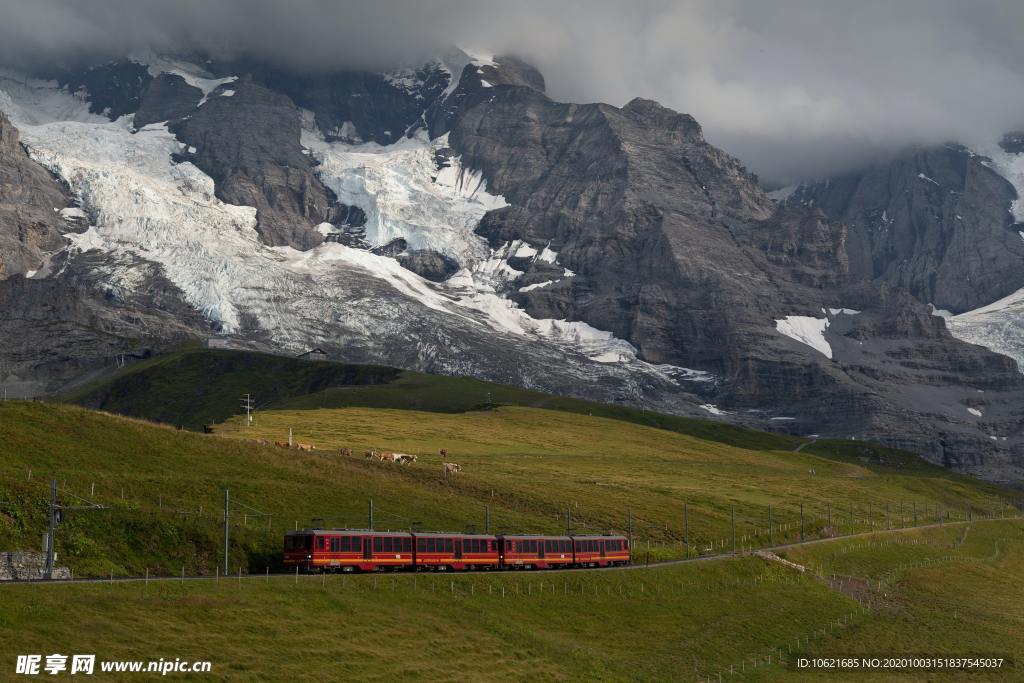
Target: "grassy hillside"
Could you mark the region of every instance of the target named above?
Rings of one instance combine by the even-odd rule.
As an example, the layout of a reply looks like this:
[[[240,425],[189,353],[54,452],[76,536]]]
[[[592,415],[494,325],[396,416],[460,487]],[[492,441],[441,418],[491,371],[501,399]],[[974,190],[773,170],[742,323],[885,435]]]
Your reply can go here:
[[[161,657],[212,661],[215,680],[568,680],[591,681],[733,680],[960,681],[967,675],[960,671],[901,673],[796,671],[795,657],[857,653],[896,654],[997,655],[1009,660],[1002,670],[970,674],[970,680],[1018,680],[1024,648],[1020,635],[1024,590],[1016,579],[1024,565],[1022,524],[1006,521],[886,534],[792,550],[789,558],[824,567],[828,580],[751,557],[613,572],[527,573],[463,576],[258,577],[204,582],[0,587],[0,666],[12,671],[14,652],[95,652],[100,659],[155,659]],[[849,589],[858,580],[885,576],[882,589]]]
[[[396,369],[325,362],[310,362],[286,357],[250,352],[188,348],[134,364],[75,390],[60,399],[83,406],[198,430],[205,424],[222,421],[239,413],[240,397],[247,393],[254,395],[257,408],[308,409],[352,407],[389,408],[448,413],[484,410],[500,405],[532,407],[613,418],[749,448],[792,449],[803,440],[709,421],[672,416],[637,409],[596,403],[461,377],[438,376]]]
[[[802,502],[807,536],[865,530],[886,526],[885,505],[889,504],[889,524],[912,523],[911,506],[916,505],[920,524],[938,512],[955,516],[990,514],[1007,492],[934,468],[878,472],[856,461],[802,452],[751,450],[611,419],[547,410],[513,407],[457,414],[359,408],[262,412],[252,428],[223,423],[219,435],[202,435],[68,406],[12,402],[0,404],[0,549],[37,548],[45,525],[49,479],[58,478],[66,503],[79,496],[107,505],[104,511],[72,511],[57,535],[59,557],[80,575],[163,573],[212,570],[218,564],[223,489],[230,488],[232,499],[272,515],[246,518],[244,508],[233,508],[233,564],[258,573],[278,561],[282,532],[299,525],[365,526],[367,500],[373,497],[377,528],[483,529],[485,506],[491,507],[492,530],[563,531],[567,509],[572,509],[575,530],[627,529],[630,513],[639,550],[655,559],[683,555],[683,503],[689,504],[691,549],[708,554],[731,549],[730,520],[734,505],[738,546],[767,545],[767,505],[773,505],[773,541],[799,538]],[[340,456],[333,450],[343,445],[358,451],[373,446],[420,454],[419,463],[405,467]],[[311,454],[250,443],[254,437],[283,438],[290,426],[297,439],[312,441],[321,449]],[[444,446],[465,471],[453,480],[444,480],[437,450]]]

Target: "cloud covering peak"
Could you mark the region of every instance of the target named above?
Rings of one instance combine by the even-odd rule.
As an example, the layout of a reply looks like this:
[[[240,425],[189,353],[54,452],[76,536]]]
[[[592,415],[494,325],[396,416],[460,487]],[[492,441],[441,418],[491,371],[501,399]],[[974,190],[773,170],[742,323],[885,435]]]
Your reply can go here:
[[[250,56],[295,69],[374,68],[422,61],[454,44],[496,53],[515,53],[543,71],[552,97],[568,101],[606,101],[619,106],[636,96],[648,97],[699,119],[709,140],[730,151],[767,178],[782,182],[840,172],[906,145],[936,143],[954,139],[971,144],[1024,124],[1024,43],[1017,34],[1024,23],[1024,4],[1010,0],[963,2],[956,0],[842,1],[639,0],[631,3],[591,0],[498,2],[475,0],[344,2],[329,0],[4,0],[0,28],[0,61],[20,65],[105,59],[133,52],[201,50],[220,56]]]

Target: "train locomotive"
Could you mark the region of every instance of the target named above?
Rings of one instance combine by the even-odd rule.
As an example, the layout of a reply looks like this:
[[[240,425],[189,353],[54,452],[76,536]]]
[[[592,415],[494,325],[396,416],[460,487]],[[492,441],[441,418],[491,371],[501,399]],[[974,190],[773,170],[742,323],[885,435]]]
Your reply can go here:
[[[612,534],[551,536],[519,534],[485,534],[442,532],[403,532],[317,528],[287,532],[284,541],[284,564],[286,568],[306,572],[432,571],[500,570],[605,567],[630,564],[629,540],[624,536]]]

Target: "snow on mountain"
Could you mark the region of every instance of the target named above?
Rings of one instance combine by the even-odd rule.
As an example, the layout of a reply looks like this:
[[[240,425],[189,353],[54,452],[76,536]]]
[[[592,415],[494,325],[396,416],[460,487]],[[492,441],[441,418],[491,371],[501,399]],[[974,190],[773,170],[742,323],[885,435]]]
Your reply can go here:
[[[986,305],[958,315],[950,315],[944,311],[935,311],[939,315],[943,315],[947,327],[954,336],[964,341],[980,345],[1012,358],[1017,362],[1019,368],[1024,373],[1024,288]],[[1014,186],[1018,198],[1011,203],[1010,212],[1017,223],[1024,222],[1024,154],[1009,152],[996,143],[973,150],[976,154],[987,157],[986,164]]]
[[[70,250],[103,252],[111,290],[133,291],[145,278],[141,263],[158,263],[165,277],[183,292],[185,300],[226,334],[261,335],[283,349],[301,349],[342,339],[383,342],[423,325],[490,330],[489,334],[510,335],[509,348],[516,348],[515,339],[540,344],[601,364],[614,364],[669,381],[714,381],[703,372],[643,363],[630,343],[581,322],[533,318],[503,295],[519,273],[507,263],[509,257],[530,255],[556,264],[558,255],[547,246],[514,242],[494,251],[474,231],[485,212],[506,205],[503,198],[488,193],[481,174],[462,167],[457,157],[439,171],[434,162],[435,153],[447,146],[444,138],[432,141],[421,135],[389,145],[329,143],[305,129],[302,142],[319,161],[323,179],[343,203],[361,207],[367,214],[366,240],[376,246],[401,237],[413,249],[431,249],[455,258],[463,268],[446,283],[433,283],[402,267],[396,259],[330,242],[305,252],[267,246],[257,237],[255,208],[227,205],[215,197],[213,180],[190,163],[175,163],[171,156],[184,148],[163,125],[149,125],[134,133],[130,115],[114,122],[87,113],[87,104],[50,83],[0,78],[0,106],[17,125],[31,156],[67,182],[93,224],[83,234],[67,234]],[[175,64],[158,67],[173,70],[212,90],[217,85]],[[457,358],[445,366],[458,370]]]
[[[447,135],[430,142],[422,131],[412,138],[404,138],[391,145],[383,146],[373,143],[352,145],[341,142],[325,142],[323,138],[304,128],[301,142],[320,163],[319,172],[324,183],[334,191],[341,203],[361,207],[367,215],[366,240],[373,246],[380,246],[398,238],[404,238],[412,249],[430,249],[450,256],[462,264],[472,263],[487,256],[487,244],[473,232],[486,212],[506,205],[502,197],[489,194],[481,174],[464,169],[455,157],[449,166],[438,171],[434,161],[435,152],[447,147]]]
[[[829,325],[829,320],[825,318],[816,318],[808,316],[787,316],[782,319],[776,320],[776,329],[781,333],[820,352],[828,358],[832,358],[832,350],[830,344],[826,341],[824,334]]]

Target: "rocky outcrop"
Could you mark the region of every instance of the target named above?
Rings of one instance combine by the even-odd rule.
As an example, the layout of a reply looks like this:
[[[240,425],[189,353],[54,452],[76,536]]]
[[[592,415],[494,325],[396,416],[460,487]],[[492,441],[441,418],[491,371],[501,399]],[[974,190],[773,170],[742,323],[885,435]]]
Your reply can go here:
[[[313,163],[300,144],[301,127],[298,109],[288,97],[268,89],[248,78],[214,90],[205,103],[188,118],[171,125],[172,130],[181,141],[197,151],[180,158],[190,161],[214,179],[217,197],[228,203],[257,207],[257,230],[264,242],[273,246],[291,246],[301,250],[308,249],[322,242],[324,237],[314,229],[320,223],[333,221],[334,196],[317,177]]]
[[[1024,286],[1024,245],[1009,209],[1017,194],[1011,184],[986,165],[986,160],[963,147],[950,144],[942,147],[912,150],[885,164],[824,182],[801,187],[786,200],[787,204],[811,204],[847,226],[850,273],[905,288],[921,301],[958,314],[990,303]],[[1012,146],[1014,138],[1008,135],[1003,144]]]
[[[61,86],[68,88],[71,92],[80,93],[89,103],[89,108],[92,113],[105,115],[112,121],[124,115],[134,113],[139,108],[143,94],[147,89],[152,78],[145,65],[129,60],[122,60],[60,74],[57,79]]]
[[[328,141],[393,143],[422,126],[423,114],[447,88],[451,76],[438,62],[432,62],[416,68],[401,69],[383,74],[349,70],[321,73],[295,73],[274,68],[262,63],[243,61],[221,62],[212,65],[217,74],[242,75],[276,92],[286,95],[297,105],[314,113],[316,126]]]
[[[143,358],[191,339],[202,338],[216,331],[209,321],[185,303],[183,294],[166,279],[156,265],[138,261],[132,264],[141,277],[131,292],[114,285],[112,275],[130,265],[106,259],[101,252],[72,253],[62,252],[54,255],[53,275],[39,279],[12,278],[0,282],[0,307],[5,322],[0,327],[0,346],[3,350],[2,377],[6,387],[19,388],[15,393],[31,396],[58,389],[70,381],[134,358]]]
[[[453,259],[443,254],[429,250],[410,250],[398,255],[398,261],[406,268],[431,281],[440,282],[450,278],[459,268],[459,264]]]
[[[526,87],[544,93],[546,85],[543,76],[533,67],[514,57],[506,56],[496,59],[492,64],[478,65],[471,62],[465,64],[460,73],[451,75],[458,78],[457,86],[445,97],[439,97],[428,107],[423,115],[431,138],[435,138],[448,132],[463,109],[473,104],[478,96],[497,85],[506,85]],[[462,63],[461,58],[453,63]]]
[[[180,119],[190,115],[196,109],[203,97],[203,91],[196,87],[189,85],[182,76],[176,74],[160,73],[148,86],[142,96],[140,105],[134,116],[134,124],[136,128],[141,128],[149,124]]]
[[[20,144],[18,131],[4,113],[0,110],[0,280],[43,268],[48,253],[61,247],[65,241],[61,234],[76,229],[76,224],[65,219],[60,210],[69,206],[71,199],[65,187],[40,165],[31,160]]]

